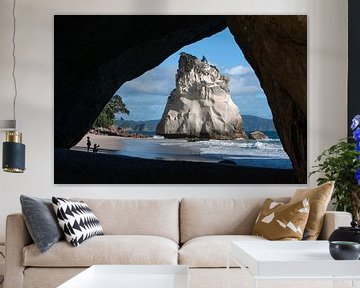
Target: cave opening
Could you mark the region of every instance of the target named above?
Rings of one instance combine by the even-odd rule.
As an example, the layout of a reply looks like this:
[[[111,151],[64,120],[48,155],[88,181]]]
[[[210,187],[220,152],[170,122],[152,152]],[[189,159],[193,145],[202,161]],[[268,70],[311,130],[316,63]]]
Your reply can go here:
[[[260,85],[258,78],[236,43],[228,27],[213,35],[181,48],[166,59],[156,67],[136,78],[123,84],[115,93],[121,97],[130,112],[129,114],[116,113],[115,125],[120,128],[119,134],[128,138],[122,140],[121,150],[116,150],[116,154],[149,159],[188,161],[198,161],[216,163],[230,163],[244,166],[273,168],[292,169],[291,161],[283,148],[272,119],[272,114],[265,95]],[[156,129],[163,115],[169,96],[176,85],[176,75],[182,52],[192,55],[213,66],[228,79],[229,99],[237,106],[246,135],[253,139],[209,139],[208,134],[201,137],[194,138],[186,131],[174,139],[164,139],[170,137],[157,135]],[[186,113],[193,114],[194,105],[187,105],[178,117],[187,117]],[[213,117],[219,117],[209,112],[207,121],[211,123]],[[105,150],[114,149],[108,142]],[[222,96],[214,94],[214,101]],[[187,122],[180,124],[190,126]],[[200,84],[194,86],[199,89]],[[201,117],[199,114],[193,117]]]

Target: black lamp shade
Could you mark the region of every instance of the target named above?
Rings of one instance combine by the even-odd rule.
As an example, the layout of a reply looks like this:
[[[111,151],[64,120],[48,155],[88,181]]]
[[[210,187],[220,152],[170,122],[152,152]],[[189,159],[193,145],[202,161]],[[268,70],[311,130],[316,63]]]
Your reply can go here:
[[[3,142],[3,167],[4,171],[9,172],[16,173],[20,173],[24,172],[25,168],[25,145],[21,143],[11,142]]]

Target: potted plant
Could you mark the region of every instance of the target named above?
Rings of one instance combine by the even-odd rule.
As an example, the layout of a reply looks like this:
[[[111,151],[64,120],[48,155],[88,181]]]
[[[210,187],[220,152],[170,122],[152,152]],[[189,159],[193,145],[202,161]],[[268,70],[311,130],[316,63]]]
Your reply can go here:
[[[316,161],[317,165],[313,166],[314,170],[310,174],[320,173],[320,177],[316,180],[319,185],[329,181],[335,181],[334,192],[332,196],[333,202],[337,211],[347,211],[353,214],[353,219],[359,223],[360,217],[360,115],[356,115],[352,122],[351,128],[353,131],[353,136],[355,143],[346,139],[342,139],[336,144],[325,150],[317,157]]]

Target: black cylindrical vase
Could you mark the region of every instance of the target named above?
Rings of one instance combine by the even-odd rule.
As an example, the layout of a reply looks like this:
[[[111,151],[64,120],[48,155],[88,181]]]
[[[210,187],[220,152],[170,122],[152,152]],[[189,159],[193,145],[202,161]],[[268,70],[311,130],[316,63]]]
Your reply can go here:
[[[16,173],[23,173],[25,169],[25,145],[21,143],[22,141],[22,133],[15,131],[8,131],[6,135],[6,142],[3,142],[3,170],[7,172]]]

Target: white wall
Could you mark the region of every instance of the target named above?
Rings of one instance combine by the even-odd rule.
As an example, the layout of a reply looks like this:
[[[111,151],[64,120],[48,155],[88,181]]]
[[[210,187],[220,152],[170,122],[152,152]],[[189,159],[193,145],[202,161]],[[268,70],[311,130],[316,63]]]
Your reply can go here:
[[[105,1],[97,0],[46,0],[17,0],[17,75],[19,95],[18,100],[18,116],[19,128],[23,133],[27,151],[27,171],[22,176],[0,172],[0,242],[5,240],[5,220],[7,214],[20,211],[19,198],[20,193],[41,197],[60,196],[83,196],[97,198],[126,198],[211,197],[247,197],[284,196],[291,195],[297,186],[281,185],[91,185],[53,185],[53,177],[53,52],[53,14],[307,14],[309,32],[308,55],[308,111],[309,167],[321,150],[346,135],[347,69],[347,1],[331,0],[221,0],[202,1],[180,0],[111,0]],[[0,119],[11,119],[11,104],[13,93],[11,74],[11,32],[12,27],[11,8],[12,0],[1,0],[0,8]],[[4,133],[0,133],[0,140],[4,140]]]

